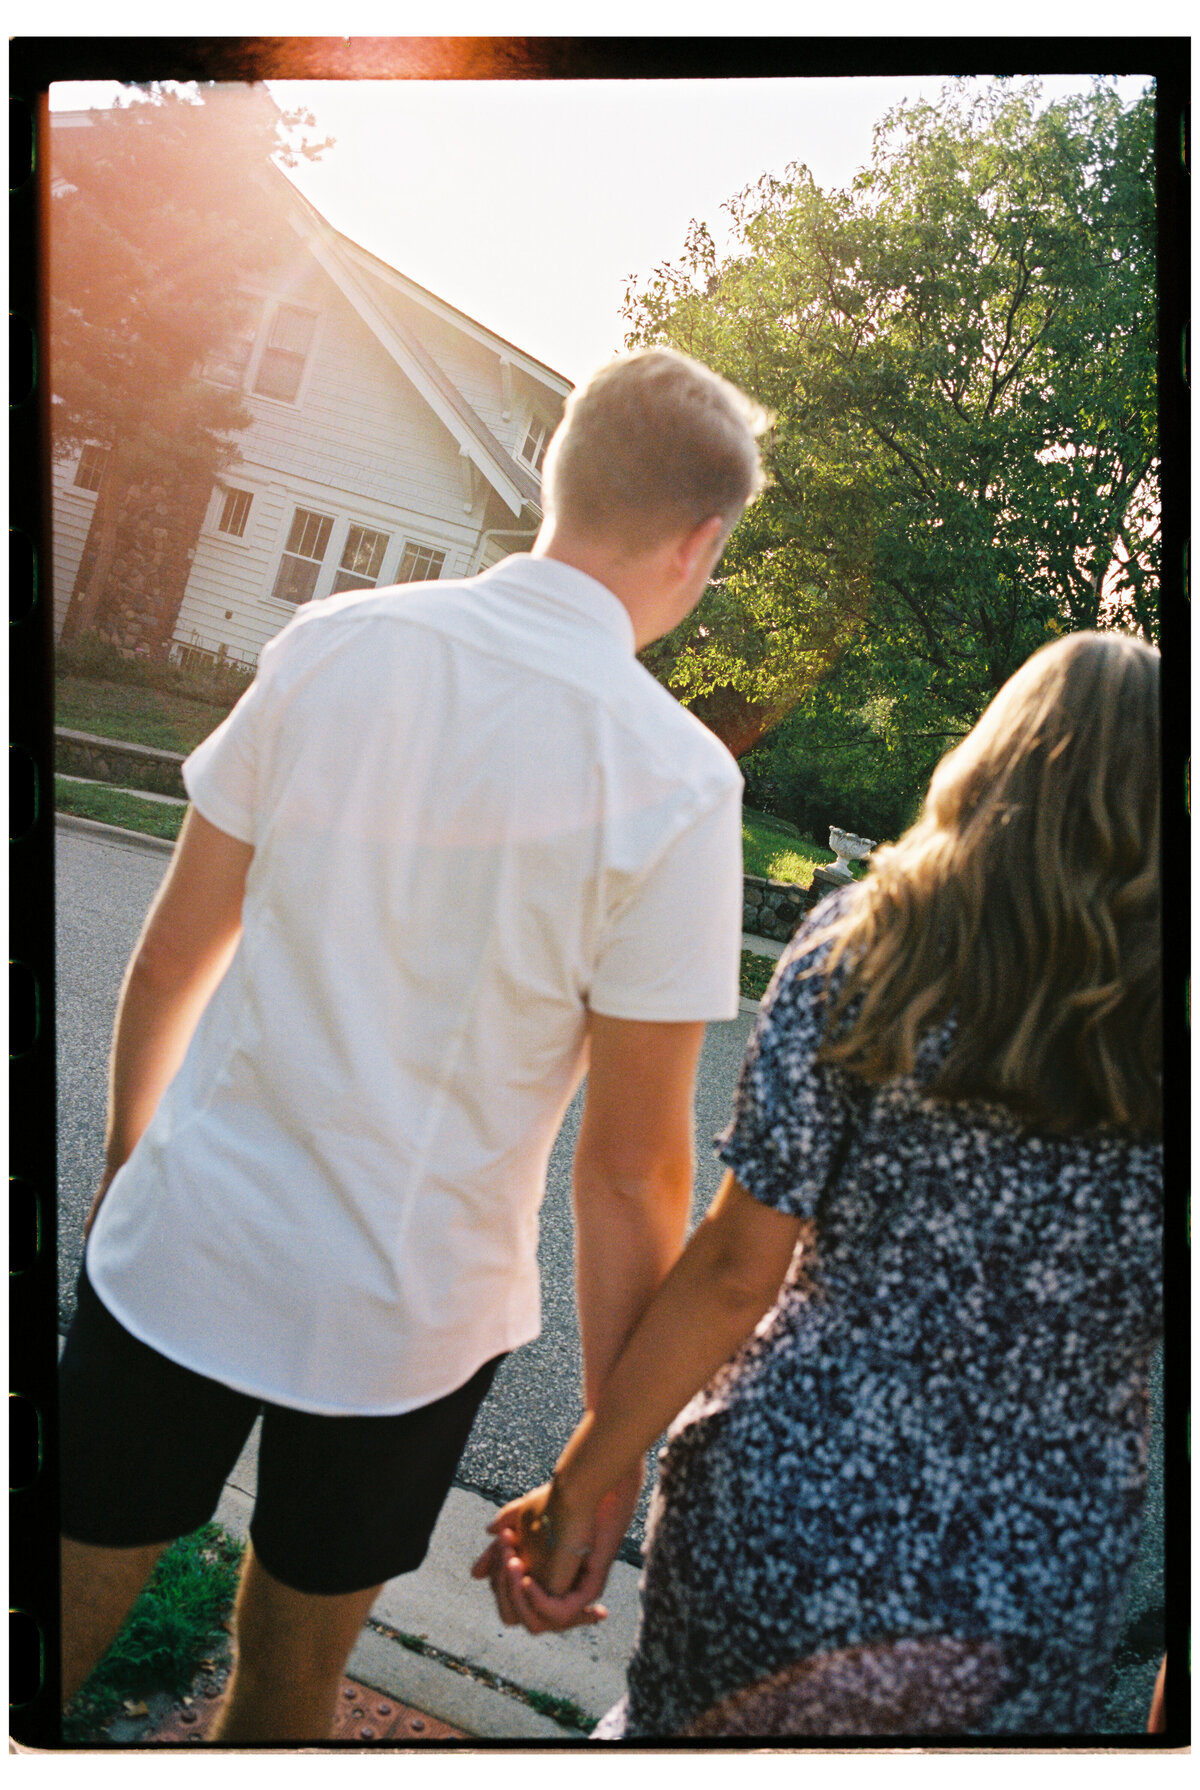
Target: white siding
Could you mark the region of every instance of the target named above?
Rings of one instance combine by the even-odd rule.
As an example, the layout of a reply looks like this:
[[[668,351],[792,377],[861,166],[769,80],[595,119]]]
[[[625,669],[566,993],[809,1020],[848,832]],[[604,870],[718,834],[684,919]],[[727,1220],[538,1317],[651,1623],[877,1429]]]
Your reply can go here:
[[[215,495],[201,530],[174,634],[175,640],[251,663],[295,611],[270,596],[297,505],[335,518],[315,597],[328,595],[351,524],[379,530],[390,537],[378,584],[394,581],[405,541],[445,552],[441,577],[463,576],[476,568],[485,523],[513,528],[517,519],[495,502],[484,476],[471,472],[454,439],[329,278],[297,247],[275,282],[275,298],[316,309],[319,318],[296,404],[245,394],[255,421],[239,437],[242,460],[226,473],[227,484],[251,492],[254,501],[241,539],[220,533],[221,500]],[[423,308],[399,299],[403,319],[496,438],[515,451],[525,439],[529,394],[536,389],[554,415],[562,401],[514,368],[512,416],[505,423],[499,356]],[[94,498],[71,488],[74,463],[56,473],[54,538],[57,624],[69,600]],[[519,544],[510,540],[485,546],[483,563],[490,563]]]
[[[78,453],[68,460],[54,464],[52,470],[52,573],[54,608],[54,639],[60,638],[98,494],[75,488],[73,481],[80,458]]]
[[[333,489],[352,491],[379,503],[401,502],[434,518],[463,514],[457,443],[412,387],[370,331],[330,282],[323,281],[322,313],[299,405],[287,405],[252,395],[247,399],[256,421],[241,439],[245,459]]]
[[[272,469],[244,464],[228,475],[228,484],[252,492],[253,498],[244,536],[239,540],[219,532],[215,525],[220,515],[220,499],[214,500],[198,542],[192,570],[174,632],[175,640],[215,653],[223,646],[228,655],[254,664],[262,647],[296,613],[294,604],[275,600],[271,594],[297,505],[334,518],[314,595],[316,600],[330,593],[350,525],[360,525],[387,534],[388,541],[378,580],[379,587],[394,582],[406,541],[446,553],[441,577],[462,576],[471,569],[480,527],[459,508],[456,519],[436,521],[412,506],[369,502],[353,491],[293,478],[285,481]]]

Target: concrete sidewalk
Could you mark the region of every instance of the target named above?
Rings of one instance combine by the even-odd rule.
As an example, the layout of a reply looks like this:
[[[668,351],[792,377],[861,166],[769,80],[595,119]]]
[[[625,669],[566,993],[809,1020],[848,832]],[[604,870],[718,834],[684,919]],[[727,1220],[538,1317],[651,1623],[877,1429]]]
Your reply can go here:
[[[488,1584],[470,1578],[469,1566],[489,1540],[485,1531],[498,1506],[467,1490],[453,1489],[439,1520],[428,1555],[420,1570],[389,1581],[380,1596],[345,1668],[349,1677],[478,1738],[578,1742],[624,1692],[624,1671],[633,1643],[638,1604],[638,1570],[620,1561],[614,1563],[603,1598],[610,1615],[604,1623],[558,1635],[535,1636],[501,1624]],[[252,1512],[256,1478],[258,1431],[257,1425],[224,1491],[215,1519],[230,1532],[244,1538]]]

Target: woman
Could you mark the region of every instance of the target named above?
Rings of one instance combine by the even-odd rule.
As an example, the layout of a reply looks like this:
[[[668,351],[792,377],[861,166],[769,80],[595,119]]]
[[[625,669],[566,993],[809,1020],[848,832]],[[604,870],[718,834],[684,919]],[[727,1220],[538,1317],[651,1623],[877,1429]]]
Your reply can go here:
[[[642,1618],[625,1700],[600,1729],[607,1738],[680,1735],[720,1701],[814,1656],[871,1660],[877,1685],[915,1637],[973,1647],[984,1690],[967,1717],[931,1706],[922,1729],[1020,1735],[1088,1732],[1098,1715],[1138,1539],[1145,1477],[1148,1362],[1160,1329],[1161,1181],[1158,654],[1132,637],[1080,633],[1040,650],[1004,687],[971,734],[937,767],[919,823],[876,857],[871,877],[819,906],[781,961],[743,1065],[733,1121],[719,1148],[731,1173],[563,1454],[551,1483],[502,1511],[483,1561],[506,1616],[556,1626],[603,1527],[604,1499],[674,1414],[648,1528]]]

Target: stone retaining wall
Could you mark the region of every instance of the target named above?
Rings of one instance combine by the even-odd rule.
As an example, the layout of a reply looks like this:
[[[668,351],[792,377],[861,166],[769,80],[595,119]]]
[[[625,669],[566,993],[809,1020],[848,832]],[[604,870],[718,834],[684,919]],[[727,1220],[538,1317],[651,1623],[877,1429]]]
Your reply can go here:
[[[844,884],[847,878],[832,875],[829,866],[818,866],[814,871],[811,888],[775,882],[751,875],[744,875],[743,931],[783,943],[789,942],[807,913],[828,894]]]
[[[186,755],[124,742],[118,742],[65,728],[55,728],[55,768],[57,772],[178,797],[186,796],[180,770]]]

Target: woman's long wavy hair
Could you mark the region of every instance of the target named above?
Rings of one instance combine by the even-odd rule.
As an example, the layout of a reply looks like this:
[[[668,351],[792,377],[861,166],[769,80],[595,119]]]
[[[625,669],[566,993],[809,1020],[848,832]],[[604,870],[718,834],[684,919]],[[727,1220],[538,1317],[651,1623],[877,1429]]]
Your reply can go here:
[[[1114,633],[1079,633],[1042,648],[1007,682],[971,733],[941,761],[932,779],[920,819],[897,843],[881,848],[846,915],[813,941],[835,940],[822,975],[843,964],[820,1055],[877,1084],[913,1070],[920,1040],[954,1013],[950,1048],[927,1091],[936,1098],[998,1101],[1035,1128],[1066,1133],[1105,1125],[1154,1134],[1161,1130],[1161,1015],[1159,654],[1136,638]]]

